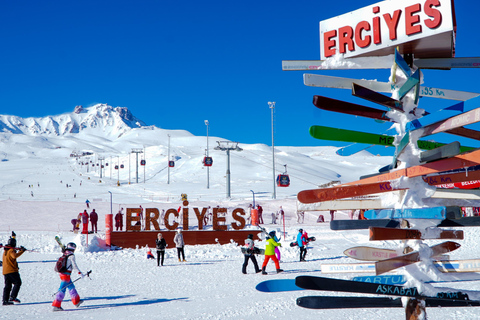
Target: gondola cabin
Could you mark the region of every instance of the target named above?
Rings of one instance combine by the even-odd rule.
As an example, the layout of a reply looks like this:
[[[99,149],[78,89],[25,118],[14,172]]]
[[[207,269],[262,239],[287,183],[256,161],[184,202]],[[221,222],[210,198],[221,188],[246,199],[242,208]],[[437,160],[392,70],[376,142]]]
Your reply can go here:
[[[174,167],[175,166],[175,162],[173,161],[169,161],[168,164],[169,167]]]
[[[123,169],[124,167],[123,163],[122,165],[121,163],[120,168]]]
[[[203,163],[205,164],[203,165],[209,167],[212,166],[213,162],[213,158],[211,157],[204,157]]]
[[[117,166],[116,164],[114,168],[116,169],[114,170],[116,170],[120,169],[119,168],[118,164]]]
[[[145,166],[146,164],[146,160],[141,160],[140,163],[140,165]]]
[[[290,184],[290,179],[288,175],[286,174],[279,174],[277,177],[277,186],[280,187],[288,187]]]

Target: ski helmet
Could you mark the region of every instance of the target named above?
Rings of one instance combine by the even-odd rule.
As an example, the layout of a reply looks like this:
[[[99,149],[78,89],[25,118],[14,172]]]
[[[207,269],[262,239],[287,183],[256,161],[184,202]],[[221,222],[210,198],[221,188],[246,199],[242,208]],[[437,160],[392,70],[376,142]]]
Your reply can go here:
[[[74,252],[76,250],[76,246],[77,247],[75,243],[71,242],[66,245],[66,249],[64,250],[68,250]]]
[[[8,243],[7,241],[7,246],[12,247],[12,248],[16,247],[16,239],[12,238],[9,238]]]

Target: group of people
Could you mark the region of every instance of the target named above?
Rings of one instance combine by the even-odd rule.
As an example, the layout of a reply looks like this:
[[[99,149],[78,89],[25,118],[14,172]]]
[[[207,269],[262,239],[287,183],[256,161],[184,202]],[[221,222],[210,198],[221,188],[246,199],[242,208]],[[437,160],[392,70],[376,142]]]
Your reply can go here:
[[[255,255],[257,253],[253,238],[253,234],[249,234],[245,242],[246,249],[244,255],[244,262],[242,266],[242,273],[247,275],[247,267],[250,260],[252,261],[256,273],[262,272],[265,276],[267,274],[266,269],[267,265],[270,260],[273,260],[278,274],[283,271],[280,267],[280,252],[278,248],[281,247],[280,241],[276,236],[276,231],[272,231],[266,235],[266,244],[264,253],[265,257],[262,265],[262,269],[259,268]],[[296,237],[296,241],[299,248],[300,262],[304,262],[307,251],[307,245],[309,242],[309,238],[307,232],[300,228]]]
[[[7,245],[3,246],[4,250],[2,257],[3,271],[5,286],[4,285],[2,304],[4,306],[12,305],[21,302],[18,298],[19,291],[22,284],[18,266],[17,259],[27,250],[24,246],[17,247],[16,235],[12,230],[12,235],[8,240]],[[73,304],[78,308],[83,302],[79,296],[71,279],[72,272],[76,271],[82,279],[89,274],[81,272],[77,265],[74,253],[76,248],[76,243],[70,242],[62,249],[63,253],[62,258],[62,268],[56,270],[59,274],[61,282],[59,289],[55,295],[55,298],[52,304],[54,311],[63,311],[61,304],[65,296],[66,290],[68,290]]]
[[[257,210],[258,218],[258,224],[264,224],[263,215],[263,208],[260,204],[255,205],[249,204],[248,210],[249,214],[247,218],[247,223],[250,224],[252,223],[252,209],[256,209]],[[278,219],[284,220],[284,214],[285,214],[283,209],[281,205],[278,211],[276,212],[272,212],[271,215],[271,224],[276,224]]]
[[[156,243],[157,259],[157,266],[164,266],[165,250],[168,246],[165,239],[161,233],[157,233],[157,238],[155,242]],[[179,262],[186,262],[184,250],[185,244],[182,231],[181,229],[177,229],[176,233],[173,239],[175,246],[177,250],[178,258]],[[149,250],[149,255],[154,258]],[[149,258],[148,254],[146,258]]]
[[[81,222],[83,226],[82,231],[83,234],[87,234],[89,232],[88,230],[88,225],[90,220],[91,226],[91,230],[93,233],[97,233],[98,231],[97,225],[98,221],[98,215],[94,208],[90,214],[89,215],[86,209],[83,212],[78,215],[78,217],[71,220],[72,227],[72,231],[75,232],[79,230],[79,226]]]

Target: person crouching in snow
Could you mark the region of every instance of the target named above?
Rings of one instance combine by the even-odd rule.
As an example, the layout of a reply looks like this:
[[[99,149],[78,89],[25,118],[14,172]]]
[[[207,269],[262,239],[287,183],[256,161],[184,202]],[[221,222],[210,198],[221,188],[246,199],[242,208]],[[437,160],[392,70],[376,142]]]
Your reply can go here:
[[[147,251],[147,259],[155,259],[155,258],[150,249]]]
[[[267,244],[265,250],[265,258],[262,267],[262,274],[266,275],[267,273],[265,269],[270,259],[274,261],[276,267],[277,273],[279,273],[283,271],[280,267],[279,261],[275,255],[275,247],[280,246],[282,245],[274,240],[276,232],[275,231],[271,231],[268,238],[267,239]]]
[[[81,272],[77,266],[75,257],[74,252],[76,248],[76,244],[71,242],[67,244],[64,253],[64,257],[66,258],[66,262],[64,266],[58,271],[61,281],[60,288],[56,295],[55,299],[52,304],[53,308],[53,311],[63,311],[61,304],[65,296],[65,293],[68,288],[71,299],[73,304],[78,308],[83,302],[77,292],[75,286],[71,280],[71,273],[75,269],[82,278],[86,276],[87,274]]]

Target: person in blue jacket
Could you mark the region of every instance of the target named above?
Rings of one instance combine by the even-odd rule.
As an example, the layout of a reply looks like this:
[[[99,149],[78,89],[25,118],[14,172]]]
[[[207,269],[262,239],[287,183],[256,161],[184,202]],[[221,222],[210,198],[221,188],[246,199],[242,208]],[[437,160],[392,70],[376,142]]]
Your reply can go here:
[[[305,257],[307,252],[307,246],[306,248],[307,242],[303,233],[303,229],[299,229],[299,233],[297,235],[297,244],[300,249],[300,262],[305,261]]]

